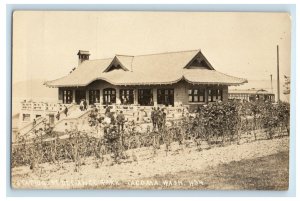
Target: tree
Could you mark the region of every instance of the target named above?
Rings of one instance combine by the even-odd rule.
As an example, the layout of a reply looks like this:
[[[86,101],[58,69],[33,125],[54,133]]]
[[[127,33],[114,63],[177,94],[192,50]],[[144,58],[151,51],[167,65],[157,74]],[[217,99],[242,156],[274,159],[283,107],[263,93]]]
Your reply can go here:
[[[289,95],[290,93],[290,76],[288,76],[284,75],[285,81],[284,85],[284,89],[283,93],[286,95]]]

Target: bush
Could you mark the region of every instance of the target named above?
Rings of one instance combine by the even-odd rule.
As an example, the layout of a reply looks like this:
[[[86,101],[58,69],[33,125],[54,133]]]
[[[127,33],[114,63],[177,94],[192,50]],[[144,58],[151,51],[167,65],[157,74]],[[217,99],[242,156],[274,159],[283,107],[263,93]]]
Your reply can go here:
[[[197,113],[188,113],[177,121],[171,121],[171,126],[166,126],[158,132],[150,132],[150,127],[145,133],[136,128],[139,126],[132,122],[128,123],[124,131],[119,132],[115,125],[105,128],[104,140],[89,136],[85,133],[77,130],[67,131],[69,139],[60,139],[57,135],[53,141],[44,141],[45,136],[37,132],[37,137],[31,141],[25,138],[20,138],[17,144],[13,144],[12,149],[12,167],[22,165],[29,165],[33,167],[37,164],[47,162],[56,162],[60,160],[73,160],[76,164],[75,170],[78,171],[81,161],[90,156],[101,158],[103,154],[111,153],[114,160],[116,160],[121,157],[124,150],[129,149],[152,146],[156,149],[162,144],[166,144],[166,150],[168,151],[172,142],[177,142],[181,145],[188,141],[194,141],[197,146],[201,145],[201,141],[207,141],[209,145],[218,144],[224,145],[227,141],[239,143],[242,134],[249,134],[254,133],[255,139],[257,130],[266,132],[267,138],[273,138],[276,133],[283,134],[283,128],[289,135],[290,109],[290,104],[283,102],[277,104],[261,101],[240,103],[240,102],[233,101],[225,103],[220,102],[199,106]],[[102,118],[95,110],[89,117],[89,125],[97,128],[96,131],[100,130]],[[55,136],[49,132],[46,136]]]

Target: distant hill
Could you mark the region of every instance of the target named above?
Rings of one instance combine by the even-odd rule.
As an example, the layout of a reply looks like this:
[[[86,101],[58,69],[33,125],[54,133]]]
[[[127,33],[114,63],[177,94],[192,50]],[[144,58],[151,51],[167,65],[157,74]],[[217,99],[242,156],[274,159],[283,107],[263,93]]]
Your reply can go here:
[[[45,101],[54,102],[58,100],[58,92],[57,88],[49,88],[44,85],[43,84],[44,80],[27,80],[29,81],[25,81],[17,82],[12,84],[12,97],[13,111],[13,115],[16,114],[20,111],[20,102],[26,99],[27,100],[32,99],[30,100],[37,101]]]

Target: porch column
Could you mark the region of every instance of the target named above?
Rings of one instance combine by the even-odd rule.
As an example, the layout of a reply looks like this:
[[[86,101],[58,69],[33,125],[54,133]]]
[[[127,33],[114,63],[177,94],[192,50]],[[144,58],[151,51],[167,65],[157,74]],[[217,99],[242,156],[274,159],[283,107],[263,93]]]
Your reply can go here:
[[[58,97],[59,103],[61,101],[62,103],[63,99],[63,92],[62,88],[58,88]]]
[[[134,103],[135,105],[138,104],[138,89],[134,89]]]
[[[86,89],[86,98],[85,98],[88,105],[89,105],[89,90]]]
[[[118,88],[116,88],[116,103],[117,105],[121,104],[120,95],[119,91],[121,90]]]
[[[74,88],[72,91],[73,92],[72,97],[72,103],[75,104],[76,104],[76,100],[75,97],[76,93]]]
[[[153,100],[154,106],[157,106],[157,88],[153,88],[152,91],[153,89]]]
[[[208,94],[209,96],[208,92],[209,88],[207,85],[205,88],[205,103],[208,104]]]
[[[223,95],[222,93],[223,97],[223,100],[221,101],[226,102],[228,102],[228,86],[223,86]]]
[[[98,89],[100,90],[100,97],[99,102],[101,106],[103,103],[103,90],[102,89]]]

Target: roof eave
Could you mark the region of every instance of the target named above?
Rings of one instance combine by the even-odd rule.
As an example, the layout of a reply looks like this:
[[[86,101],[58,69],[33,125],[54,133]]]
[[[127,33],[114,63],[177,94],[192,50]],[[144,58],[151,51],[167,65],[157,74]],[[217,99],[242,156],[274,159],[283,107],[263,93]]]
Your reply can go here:
[[[88,85],[94,81],[99,80],[103,80],[113,85],[120,86],[124,86],[124,85],[128,86],[141,85],[165,85],[178,83],[179,81],[184,80],[191,84],[196,84],[215,85],[221,85],[234,86],[238,86],[248,82],[249,81],[245,80],[241,82],[233,82],[235,83],[229,82],[204,82],[198,81],[200,82],[190,81],[183,76],[173,81],[159,82],[139,82],[133,83],[135,82],[130,83],[122,82],[116,83],[111,81],[107,79],[102,78],[98,78],[93,80],[88,83],[84,84],[68,85],[50,85],[46,83],[45,85],[48,87],[55,88],[66,87],[84,87]]]

